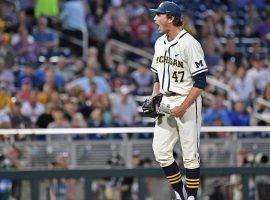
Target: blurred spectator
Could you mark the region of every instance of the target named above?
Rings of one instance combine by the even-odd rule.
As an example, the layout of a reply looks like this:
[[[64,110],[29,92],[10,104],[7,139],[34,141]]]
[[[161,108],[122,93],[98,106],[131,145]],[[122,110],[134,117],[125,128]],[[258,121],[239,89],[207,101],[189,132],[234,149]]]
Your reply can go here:
[[[112,94],[110,97],[111,98],[112,106],[112,112],[114,120],[120,124],[122,126],[134,126],[136,122],[136,117],[138,116],[137,105],[137,104],[134,98],[130,93],[130,89],[126,85],[122,85],[124,86],[121,86],[119,93]]]
[[[78,99],[75,97],[69,97],[62,103],[64,104],[60,106],[63,108],[63,109],[65,113],[65,117],[70,121],[72,120],[72,116],[73,116],[77,113],[78,109]]]
[[[90,117],[88,121],[88,126],[91,127],[103,127],[102,114],[102,112],[100,108],[97,108],[95,109],[91,112]]]
[[[226,49],[222,56],[225,63],[226,63],[230,61],[234,63],[235,63],[236,67],[242,66],[244,63],[244,57],[242,53],[238,51],[237,52],[236,46],[236,42],[235,44],[234,38],[228,38],[226,42]]]
[[[33,33],[33,37],[34,37],[36,42],[38,43],[39,51],[42,55],[51,56],[54,50],[58,47],[59,43],[58,34],[54,31],[52,29],[48,28],[48,21],[46,17],[42,16],[41,15],[38,19],[37,25],[38,25],[36,29],[34,29]]]
[[[71,0],[64,2],[63,8],[60,14],[60,18],[62,21],[62,28],[66,31],[71,31],[70,33],[76,33],[81,35],[81,32],[77,32],[75,31],[80,31],[86,28],[86,23],[85,19],[86,13],[85,15],[86,3],[85,5],[83,1],[72,0]],[[68,32],[66,32],[67,33],[68,35]]]
[[[82,114],[78,112],[73,116],[72,115],[71,126],[73,128],[87,128],[87,124]]]
[[[93,22],[88,24],[89,34],[89,36],[98,46],[104,44],[106,41],[110,32],[110,28],[108,24],[106,24],[105,17],[103,13],[97,13],[98,15],[94,18]]]
[[[223,195],[222,187],[221,185],[216,183],[213,189],[213,191],[210,195],[209,200],[225,200],[224,193]]]
[[[132,42],[133,46],[134,46],[150,53],[153,53],[153,47],[150,40],[149,41],[149,36],[150,34],[148,29],[147,26],[143,25],[141,25],[138,29],[138,35],[134,41]]]
[[[40,102],[45,105],[53,98],[53,95],[58,91],[54,90],[54,87],[50,85],[46,84],[44,84],[41,91],[38,94],[38,98],[39,102]]]
[[[119,126],[113,119],[112,110],[112,103],[109,97],[109,95],[101,95],[99,101],[100,102],[98,106],[102,111],[102,117],[103,125],[104,127]]]
[[[114,91],[119,91],[121,85],[126,85],[130,87],[132,87],[133,82],[132,81],[131,75],[129,73],[129,69],[127,65],[123,63],[119,63],[117,66],[116,73],[112,73],[111,78],[111,87],[112,87]]]
[[[142,1],[140,0],[132,0],[134,1],[130,1],[132,2],[126,6],[126,10],[128,14],[128,16],[131,21],[138,17],[147,10],[146,9],[142,4]]]
[[[67,82],[71,81],[74,76],[73,72],[71,68],[70,64],[65,56],[58,56],[56,64],[55,68],[56,66],[55,72],[56,74],[60,74],[63,80],[63,83],[67,83]]]
[[[236,101],[238,102],[234,102],[233,106],[233,110],[232,111],[229,115],[233,126],[249,126],[250,124],[250,116],[243,101]]]
[[[252,98],[253,100],[255,96],[255,91],[253,83],[252,84],[251,80],[247,79],[246,74],[246,69],[243,67],[239,67],[237,71],[236,78],[232,81],[231,81],[230,85],[232,89],[229,94],[231,99],[234,101],[236,101],[240,100],[244,102],[246,106],[251,106],[252,102]]]
[[[52,111],[53,122],[52,120],[52,122],[48,124],[48,128],[69,128],[70,126],[69,122],[65,119],[64,113],[62,109],[56,108],[55,107]]]
[[[213,77],[214,75],[215,80],[216,80],[221,83],[226,84],[228,80],[227,79],[225,75],[226,70],[225,70],[224,66],[220,65],[216,66],[214,66]],[[224,96],[225,94],[225,93],[224,89],[216,86],[217,85],[212,84],[208,84],[206,90],[211,93],[216,94],[218,94]]]
[[[5,82],[7,85],[7,89],[10,91],[14,91],[14,85],[15,79],[13,74],[11,70],[6,67],[4,58],[2,57],[0,57],[0,82]]]
[[[0,18],[0,58],[4,58],[5,64],[8,69],[12,67],[14,64],[14,59],[15,61],[14,54],[13,50],[10,44],[11,34],[5,31],[6,22]]]
[[[72,37],[77,39],[82,40],[83,36],[83,35],[82,31],[86,31],[87,27],[86,26],[86,21],[85,19],[86,15],[85,10],[87,6],[85,2],[83,1],[71,0],[64,2],[63,8],[60,14],[60,18],[62,22],[62,26],[63,32],[65,37],[62,45],[65,46],[68,44]],[[74,54],[82,56],[82,48],[79,46],[73,44],[69,46],[73,49]]]
[[[217,66],[221,65],[221,57],[219,53],[217,51],[215,44],[212,42],[208,42],[204,44],[205,58],[205,60],[209,69],[210,74],[214,74],[215,68]]]
[[[73,77],[71,78],[75,79],[78,78],[78,77],[83,75],[84,65],[84,64],[83,60],[79,59],[75,59],[73,62],[72,66],[71,64],[71,69],[73,72]]]
[[[112,21],[113,19],[113,24],[111,28],[110,33],[108,37],[122,42],[130,44],[131,40],[127,26],[128,24],[127,18],[119,17],[121,16],[113,16]]]
[[[150,71],[149,68],[150,64],[149,61],[143,58],[142,58],[137,61],[138,65],[136,70],[135,71],[131,73],[131,77],[134,82],[135,86],[135,95],[150,95],[152,92],[153,79],[153,75]]]
[[[32,25],[34,20],[31,16],[27,15],[27,10],[23,9],[19,9],[21,10],[18,10],[18,28],[23,27],[29,31],[27,32],[31,32],[32,30]],[[13,41],[14,39],[14,37],[18,39],[18,34],[15,33],[12,38]],[[15,43],[11,41],[11,44],[13,44]],[[21,0],[24,1],[28,1],[26,0]]]
[[[260,41],[255,41],[257,42],[252,43],[250,47],[247,48],[247,57],[250,58],[254,57],[263,58],[267,58],[267,53],[265,49],[263,49],[263,48]]]
[[[249,20],[248,19],[247,25],[251,27],[252,30],[255,30],[256,26],[262,22],[262,21],[257,9],[256,9],[255,5],[250,4],[249,6],[248,4],[248,10],[247,8],[248,13],[247,13],[248,15],[247,16]]]
[[[56,105],[52,102],[48,102],[45,106],[45,112],[40,115],[37,120],[36,124],[35,124],[37,128],[47,128],[50,123],[54,121],[52,114],[52,112],[55,108],[56,110],[57,105]]]
[[[29,78],[25,78],[22,80],[22,84],[20,89],[16,94],[16,98],[20,99],[18,100],[28,101],[30,96],[30,93],[32,89],[31,80]]]
[[[54,89],[58,91],[60,91],[62,88],[64,84],[64,81],[62,77],[62,74],[58,72],[55,72],[51,69],[49,69],[45,71],[45,79],[43,85],[43,86],[47,85],[49,88]]]
[[[55,178],[50,181],[50,185],[48,189],[49,195],[49,200],[62,199],[71,200],[75,200],[76,198],[75,199],[74,189],[76,182],[74,179],[59,178]],[[50,164],[50,168],[55,169],[68,169],[69,167],[69,153],[67,152],[61,152],[63,153],[59,153],[56,157]]]
[[[4,21],[5,19],[6,24],[6,28],[9,30],[13,30],[16,25],[18,20],[17,17],[16,8],[16,4],[12,2],[14,1],[10,1],[4,0],[6,1],[2,1],[0,5],[0,16]]]
[[[26,166],[26,162],[23,161],[22,156],[22,152],[17,146],[13,145],[3,149],[2,151],[0,163],[0,168],[5,169],[20,169]],[[0,179],[1,186],[0,193],[0,199],[7,200],[11,199],[11,197],[17,199],[21,199],[21,192],[22,194],[21,187],[21,180],[16,180],[4,179]]]
[[[269,12],[268,12],[265,17],[265,20],[260,23],[256,26],[254,31],[256,35],[257,36],[264,40],[268,40],[269,42],[270,38],[270,16]]]
[[[227,126],[231,125],[231,120],[230,118],[228,109],[223,105],[223,98],[219,96],[216,96],[212,101],[210,107],[205,110],[203,117],[203,124],[207,126],[211,126],[215,125],[215,122],[219,121],[222,123],[219,125],[223,126]]]
[[[109,4],[113,4],[114,2],[110,0],[89,0],[91,1],[87,1],[89,2],[89,7],[90,5],[91,12],[94,16],[95,19],[99,17],[104,15],[106,13],[109,6]],[[120,1],[121,3],[121,0]]]
[[[0,82],[0,110],[3,110],[8,111],[10,106],[11,106],[11,97],[8,90],[7,84],[4,82]]]
[[[93,46],[89,47],[87,54],[87,67],[89,67],[93,69],[94,69],[98,76],[99,75],[103,75],[104,73],[102,71],[102,67],[98,60],[99,53],[98,48],[97,48]]]
[[[269,69],[265,67],[264,59],[262,57],[258,57],[258,55],[254,55],[250,60],[251,67],[247,72],[246,76],[247,80],[251,82],[257,94],[262,94],[268,82],[269,83],[270,81],[270,74]]]
[[[91,99],[87,99],[87,97],[84,93],[82,89],[79,86],[78,88],[74,88],[72,95],[77,97],[78,102],[78,106],[77,111],[81,113],[85,119],[87,119],[92,111],[94,107],[94,103],[96,102],[92,102]]]
[[[34,73],[34,69],[35,67],[33,62],[28,62],[23,64],[20,71],[18,71],[18,74],[16,78],[16,86],[17,88],[21,88],[23,80],[30,79],[30,83],[32,86],[36,86],[37,83],[35,82],[37,81],[35,76]]]
[[[44,107],[38,100],[38,92],[34,90],[30,91],[29,100],[24,102],[22,105],[21,111],[23,115],[30,118],[32,123],[35,124],[39,116],[45,112],[45,108]]]
[[[263,118],[269,121],[270,117],[270,108],[258,103],[257,104],[257,112],[261,114]],[[270,84],[269,82],[265,89],[263,95],[261,95],[262,98],[267,101],[270,102]],[[258,123],[258,125],[265,125],[270,124],[265,121],[259,120]]]
[[[23,28],[20,28],[19,33],[18,39],[14,38],[15,41],[12,42],[14,42],[13,48],[16,53],[17,58],[19,63],[34,62],[38,61],[37,60],[37,55],[36,57],[37,50],[37,46],[33,37],[28,33],[27,29]],[[19,41],[16,42],[16,39],[17,40]]]
[[[31,121],[28,117],[22,115],[21,110],[22,105],[22,101],[18,99],[14,98],[9,115],[11,122],[12,128],[18,129],[29,128],[33,128],[33,125]],[[23,140],[27,137],[24,135],[16,135],[16,139],[19,140]]]
[[[59,3],[58,0],[36,0],[35,9],[35,17],[37,18],[43,15],[43,16],[52,17],[57,17],[59,13],[59,6],[58,8]]]
[[[97,92],[101,94],[110,92],[110,88],[106,80],[101,76],[96,75],[95,70],[89,67],[86,67],[84,71],[84,76],[76,79],[66,85],[66,89],[69,90],[73,90],[71,89],[77,86],[80,86],[83,90],[87,96],[88,95],[89,95],[91,91],[91,84],[89,84],[93,81],[96,84],[97,88]]]
[[[34,73],[35,83],[34,88],[41,89],[43,89],[42,88],[44,84],[48,84],[48,86],[54,89],[60,90],[64,83],[61,74],[53,71],[52,68],[52,64],[48,61],[50,60],[45,60],[37,70],[36,69]]]
[[[68,120],[66,118],[62,109],[56,108],[52,110],[52,114],[53,120],[52,122],[48,124],[48,128],[70,128],[70,124]],[[49,136],[50,140],[54,140],[52,141],[58,140],[67,141],[68,135],[60,134],[55,134],[55,135],[47,135],[47,139]]]
[[[55,90],[51,90],[51,92],[49,96],[48,101],[49,102],[53,103],[56,107],[62,107],[63,105],[62,94]]]
[[[148,40],[152,34],[155,28],[155,24],[150,20],[149,15],[146,11],[145,9],[135,20],[130,23],[132,37],[135,38],[137,38],[142,30],[143,28],[147,35]]]
[[[11,128],[11,121],[9,115],[4,112],[4,111],[0,109],[0,128]]]
[[[123,177],[121,181],[121,186],[120,184],[119,189],[121,193],[121,198],[129,200],[136,199],[138,195],[138,181],[136,178],[126,176],[128,177]],[[132,167],[130,168],[138,168],[143,167],[143,161],[138,150],[134,150],[133,155],[132,153],[132,158],[131,163],[132,161]]]

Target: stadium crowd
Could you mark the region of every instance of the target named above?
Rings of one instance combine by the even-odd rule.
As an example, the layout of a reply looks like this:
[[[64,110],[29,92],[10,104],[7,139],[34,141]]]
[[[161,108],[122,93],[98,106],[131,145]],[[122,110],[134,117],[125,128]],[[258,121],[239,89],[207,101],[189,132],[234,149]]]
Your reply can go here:
[[[161,1],[139,0],[0,0],[0,128],[73,128],[96,127],[150,126],[153,124],[145,121],[138,110],[139,103],[135,97],[150,95],[152,90],[153,82],[153,75],[150,69],[150,60],[132,55],[126,55],[126,59],[133,59],[137,64],[136,69],[130,67],[125,62],[115,62],[110,54],[106,52],[104,48],[109,39],[115,39],[153,54],[153,46],[159,34],[156,26],[148,9],[157,7]],[[254,98],[261,97],[270,103],[270,0],[174,0],[181,6],[183,11],[185,28],[200,41],[204,49],[206,62],[209,68],[209,76],[226,86],[225,89],[209,83],[206,90],[207,95],[204,99],[203,120],[203,125],[214,126],[228,126],[269,125],[270,115],[270,107],[256,103]],[[88,40],[89,48],[85,59],[82,55],[82,47],[70,42],[70,36],[82,40],[82,30],[88,30],[89,35]],[[14,161],[11,165],[16,169],[26,164],[17,162],[21,152],[13,145],[4,155]],[[0,179],[1,192],[10,190],[12,186],[10,179]],[[36,137],[20,135],[16,135],[16,140],[44,140],[43,136]],[[98,135],[74,136],[74,139],[105,139],[106,137]],[[57,157],[58,164],[51,163],[52,167],[59,167],[66,168],[65,158]],[[265,120],[253,118],[255,111],[261,114]],[[0,142],[9,140],[8,136],[0,135]],[[51,139],[60,140],[66,137],[54,135]],[[224,137],[224,133],[218,133],[210,136]],[[57,185],[53,179],[52,186]],[[60,188],[52,188],[53,192]],[[12,196],[17,196],[15,191]]]
[[[152,53],[154,43],[159,35],[157,28],[148,9],[157,6],[161,1],[121,0],[52,0],[48,1],[40,0],[19,0],[15,1],[2,0],[0,6],[0,128],[50,128],[132,126],[148,126],[152,124],[144,122],[137,108],[140,103],[135,100],[135,96],[150,95],[153,83],[153,75],[149,69],[150,64],[149,60],[128,55],[127,58],[134,59],[138,65],[136,69],[127,66],[126,62],[116,62],[104,50],[107,41],[112,38]],[[269,101],[270,97],[270,9],[268,0],[258,0],[254,1],[244,0],[214,0],[202,1],[198,0],[186,1],[176,0],[183,9],[185,28],[201,42],[205,52],[205,58],[209,68],[209,75],[230,88],[229,92],[209,84],[206,91],[213,95],[211,100],[204,98],[203,125],[215,125],[226,126],[267,125],[267,120],[254,120],[253,115],[255,106],[259,113],[263,113],[266,119],[270,120],[270,108],[260,105],[254,105],[254,99],[260,96]],[[86,58],[82,60],[82,51],[80,47],[69,42],[66,36],[72,36],[78,39],[82,38],[82,31],[87,29],[89,33],[89,47]],[[225,100],[229,100],[232,104],[231,108],[224,105]],[[23,136],[16,136],[18,140],[31,139]],[[89,136],[89,139],[98,138],[100,136]],[[1,140],[8,139],[2,134]]]

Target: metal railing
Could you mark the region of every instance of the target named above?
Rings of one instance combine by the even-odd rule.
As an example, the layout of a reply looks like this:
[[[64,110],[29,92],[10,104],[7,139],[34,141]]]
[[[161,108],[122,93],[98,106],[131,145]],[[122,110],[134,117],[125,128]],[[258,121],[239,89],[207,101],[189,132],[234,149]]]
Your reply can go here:
[[[156,164],[152,149],[153,127],[130,127],[112,128],[103,128],[47,129],[0,129],[0,134],[10,135],[9,143],[0,143],[0,149],[8,148],[11,144],[15,144],[21,151],[27,168],[33,168],[38,169],[43,168],[57,156],[61,153],[67,153],[69,157],[69,164],[71,167],[82,168],[90,166],[93,168],[107,165],[107,162],[112,156],[117,154],[123,158],[125,166],[130,168],[131,164],[132,152],[137,150],[141,152],[142,158],[146,158],[151,160],[151,166],[156,166]],[[270,137],[270,127],[236,127],[230,126],[226,127],[202,127],[200,151],[202,161],[204,166],[236,166],[236,158],[239,152],[243,150],[253,154],[260,152],[270,157],[270,138],[254,138],[258,132],[266,136]],[[16,134],[41,135],[46,134],[48,138],[53,137],[53,134],[59,134],[66,135],[64,139],[52,140],[48,139],[44,141],[15,141],[13,137]],[[221,137],[211,138],[211,133],[226,133],[227,137]],[[82,140],[73,140],[72,137],[80,134],[84,135]],[[105,139],[86,139],[92,134],[97,134],[99,138]],[[177,144],[175,149],[179,155],[181,155],[180,144]],[[244,134],[246,138],[240,137],[239,139],[239,134]],[[114,134],[121,137],[114,139]]]
[[[131,60],[126,60],[125,56],[123,56],[124,53],[122,52],[126,52],[138,55],[149,60],[152,60],[153,56],[154,55],[148,52],[132,46],[114,39],[111,39],[106,42],[105,50],[105,54],[109,54],[112,55],[113,60],[119,62],[124,62],[129,66],[136,69],[138,65],[137,63]]]
[[[130,169],[125,169],[95,169],[91,170],[87,169],[74,170],[76,169],[64,170],[18,170],[0,171],[0,178],[6,178],[20,180],[30,180],[31,184],[31,200],[39,200],[39,195],[40,191],[39,187],[40,181],[44,179],[57,178],[85,178],[84,190],[84,194],[85,200],[93,200],[93,193],[91,189],[92,184],[93,180],[98,178],[113,177],[137,177],[139,186],[139,200],[145,200],[146,186],[144,178],[147,177],[164,177],[162,170],[159,168],[152,168]],[[263,167],[233,167],[223,168],[225,167],[217,168],[201,168],[201,178],[220,176],[240,175],[242,178],[242,191],[244,200],[249,200],[249,178],[253,176],[260,175],[270,175],[270,166],[265,166]]]

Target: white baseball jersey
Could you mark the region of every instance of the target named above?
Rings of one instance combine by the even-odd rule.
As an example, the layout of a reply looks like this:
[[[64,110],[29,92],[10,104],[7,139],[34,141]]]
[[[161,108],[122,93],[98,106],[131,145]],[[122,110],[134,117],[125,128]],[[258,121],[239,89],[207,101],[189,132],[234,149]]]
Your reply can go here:
[[[160,92],[164,94],[174,92],[183,95],[187,95],[193,86],[194,82],[192,76],[208,70],[204,59],[204,55],[203,51],[199,42],[185,30],[181,30],[173,41],[168,41],[166,34],[165,34],[158,39],[155,44],[155,52],[153,60],[151,67],[151,70],[158,74],[160,85]]]

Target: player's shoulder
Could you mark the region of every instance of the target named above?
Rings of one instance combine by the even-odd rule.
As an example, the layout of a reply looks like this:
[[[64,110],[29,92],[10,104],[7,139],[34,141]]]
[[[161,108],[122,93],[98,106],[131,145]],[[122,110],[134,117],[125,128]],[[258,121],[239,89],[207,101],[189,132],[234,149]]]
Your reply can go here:
[[[182,39],[181,44],[182,42],[190,45],[191,44],[198,44],[199,43],[197,39],[192,35],[188,32],[186,31],[183,35],[182,37],[180,35],[181,38],[178,39],[181,40]]]
[[[160,44],[164,43],[166,36],[166,34],[161,35],[156,41],[155,44]]]

